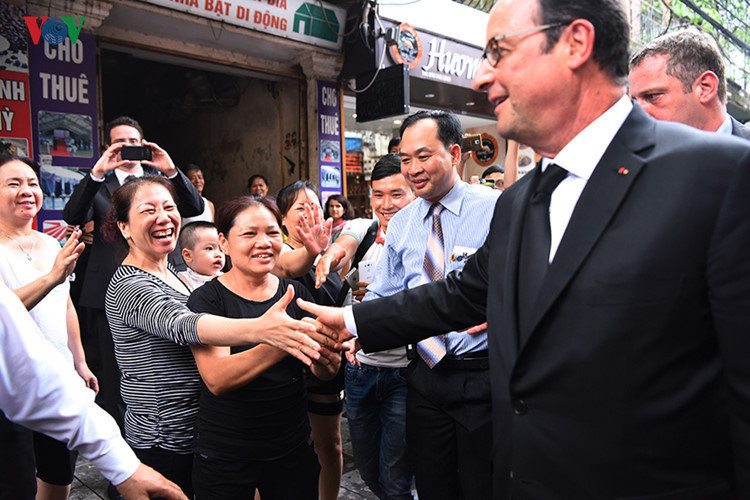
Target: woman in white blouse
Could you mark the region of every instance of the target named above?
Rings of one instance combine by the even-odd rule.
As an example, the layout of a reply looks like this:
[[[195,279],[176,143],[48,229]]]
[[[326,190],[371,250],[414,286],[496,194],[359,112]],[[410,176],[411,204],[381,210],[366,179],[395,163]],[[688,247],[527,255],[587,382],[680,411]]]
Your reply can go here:
[[[56,239],[33,229],[34,220],[42,205],[43,193],[38,179],[36,163],[27,158],[5,154],[0,156],[0,278],[22,301],[46,338],[75,370],[84,382],[95,394],[98,390],[98,381],[87,365],[81,341],[77,314],[70,299],[68,277],[85,245],[77,240],[82,233],[76,229],[62,248]],[[62,442],[56,441],[40,433],[30,434],[27,430],[9,425],[6,420],[2,426],[2,442],[8,442],[14,434],[17,445],[11,462],[18,472],[4,471],[13,474],[15,487],[33,489],[36,482],[37,499],[67,498],[73,476],[75,457]],[[35,467],[37,479],[33,480]]]

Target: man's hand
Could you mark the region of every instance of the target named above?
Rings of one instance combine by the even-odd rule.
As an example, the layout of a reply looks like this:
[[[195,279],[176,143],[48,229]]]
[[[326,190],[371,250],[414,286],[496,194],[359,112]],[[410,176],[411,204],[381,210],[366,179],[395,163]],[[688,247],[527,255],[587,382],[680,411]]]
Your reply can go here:
[[[93,245],[95,224],[93,220],[92,220],[83,225],[82,229],[82,234],[80,238],[80,241],[87,245]]]
[[[352,290],[352,295],[357,301],[362,302],[363,298],[367,292],[367,288],[370,283],[368,282],[361,281],[357,282],[358,290]]]
[[[319,351],[320,357],[313,360],[310,366],[311,372],[318,378],[322,380],[332,380],[339,371],[342,357],[341,352],[346,347],[317,331],[313,334],[309,334],[311,338],[319,343],[321,347]],[[315,319],[306,317],[301,320],[316,326],[317,330],[322,330],[326,328]]]
[[[74,232],[80,229],[81,233],[79,240],[84,244],[89,245],[93,243],[93,237],[94,221],[92,220],[85,224],[81,227],[77,225],[67,225],[64,234],[63,239],[67,241],[71,236]]]
[[[261,325],[258,330],[263,332],[264,339],[260,341],[288,353],[309,366],[315,360],[320,359],[320,344],[312,339],[316,336],[316,324],[311,325],[309,321],[303,321],[292,319],[285,310],[294,298],[294,288],[290,283],[285,294],[258,319]],[[335,342],[329,341],[334,338],[326,334],[327,344],[335,346]]]
[[[483,332],[487,329],[487,322],[483,323],[469,328],[463,331],[468,335],[472,335]]]
[[[177,169],[168,153],[156,144],[143,140],[142,145],[151,147],[152,151],[152,160],[150,161],[143,160],[141,163],[152,167],[156,169],[167,177],[170,178],[177,174]]]
[[[325,329],[325,325],[315,319],[308,317],[304,317],[301,321],[312,325],[316,328],[314,332],[306,332],[307,335],[321,346],[319,353],[321,355],[319,359],[314,359],[313,363],[319,362],[322,364],[328,364],[325,358],[327,354],[322,351],[326,350],[335,353],[339,353],[347,348],[345,345],[320,332]]]
[[[471,157],[472,153],[471,151],[461,152],[460,162],[457,165],[457,172],[461,179],[463,179],[465,171],[465,166],[469,158]]]
[[[353,338],[343,344],[347,349],[345,352],[346,360],[353,366],[361,366],[356,354],[361,348],[358,338]]]
[[[322,327],[319,331],[334,340],[341,342],[345,341],[353,337],[346,328],[344,317],[343,309],[334,307],[322,306],[298,298],[297,303],[302,309],[316,315],[318,320]]]
[[[121,495],[127,500],[141,500],[153,498],[164,498],[168,500],[188,500],[179,487],[148,466],[141,464],[132,476],[120,484],[116,486]]]
[[[331,268],[335,268],[347,254],[346,249],[342,248],[331,248],[319,259],[315,267],[316,271],[315,275],[316,281],[315,288],[319,288],[325,281],[330,272]]]
[[[101,180],[105,178],[107,174],[124,165],[129,165],[136,162],[124,161],[120,159],[120,151],[126,144],[121,142],[119,143],[115,143],[109,146],[102,155],[91,170],[91,174],[96,178]]]
[[[297,227],[300,239],[309,253],[314,256],[317,256],[325,250],[330,243],[332,222],[330,218],[324,221],[321,208],[317,205],[312,207],[308,204],[304,204],[305,216],[300,218]]]

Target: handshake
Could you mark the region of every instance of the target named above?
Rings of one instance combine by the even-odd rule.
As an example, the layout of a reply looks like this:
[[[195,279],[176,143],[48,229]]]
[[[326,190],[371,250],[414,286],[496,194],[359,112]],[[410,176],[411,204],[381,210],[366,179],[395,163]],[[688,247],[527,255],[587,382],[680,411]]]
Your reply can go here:
[[[298,298],[297,303],[302,309],[316,316],[316,320],[306,318],[304,321],[315,326],[316,332],[309,334],[310,338],[318,344],[321,349],[318,353],[321,357],[317,360],[315,355],[310,356],[312,362],[318,362],[326,357],[327,352],[340,352],[346,350],[351,352],[352,346],[347,341],[354,337],[346,328],[344,317],[344,308],[323,306]],[[303,359],[303,362],[308,362]]]
[[[344,308],[338,307],[321,306],[298,298],[297,303],[302,309],[316,316],[316,320],[306,318],[305,322],[315,326],[315,332],[308,331],[309,338],[315,342],[320,352],[316,352],[310,357],[315,363],[331,352],[337,352],[346,351],[347,358],[351,364],[358,364],[354,355],[360,346],[358,341],[347,328],[345,321]],[[485,322],[460,331],[466,334],[471,335],[483,332],[487,329],[487,323]],[[404,344],[409,343],[411,339],[404,339]],[[310,365],[310,360],[301,359],[306,363]],[[423,338],[430,336],[426,334]]]

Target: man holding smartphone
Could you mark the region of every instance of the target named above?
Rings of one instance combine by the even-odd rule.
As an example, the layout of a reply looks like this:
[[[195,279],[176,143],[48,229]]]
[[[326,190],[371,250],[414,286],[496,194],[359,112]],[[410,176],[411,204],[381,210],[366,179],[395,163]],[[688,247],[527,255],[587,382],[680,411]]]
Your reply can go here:
[[[112,338],[104,311],[104,299],[109,282],[118,264],[114,247],[103,239],[100,230],[106,219],[111,202],[111,196],[130,176],[163,175],[170,179],[177,193],[177,203],[180,214],[184,217],[197,215],[203,212],[203,200],[188,178],[175,166],[167,152],[155,144],[144,140],[141,126],[136,120],[123,116],[108,123],[105,128],[105,136],[108,141],[106,149],[89,174],[78,183],[63,211],[63,219],[69,224],[82,226],[90,221],[94,221],[93,242],[86,250],[89,254],[85,269],[76,269],[77,280],[82,280],[80,296],[76,304],[88,358],[92,361],[92,369],[99,365],[97,376],[100,382],[99,401],[103,408],[114,417],[122,430],[124,409],[119,390],[120,373],[115,359]],[[145,148],[150,148],[151,160],[128,160],[128,153],[134,152],[140,157],[148,157]],[[140,151],[131,149],[123,156],[123,147],[144,146]]]

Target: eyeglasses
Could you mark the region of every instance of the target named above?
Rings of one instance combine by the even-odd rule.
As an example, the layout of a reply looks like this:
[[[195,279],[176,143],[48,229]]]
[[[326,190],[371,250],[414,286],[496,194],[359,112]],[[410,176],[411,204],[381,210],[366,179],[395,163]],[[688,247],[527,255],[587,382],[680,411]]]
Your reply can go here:
[[[519,31],[497,36],[490,39],[485,48],[482,55],[482,58],[487,60],[492,67],[496,67],[502,58],[503,56],[503,52],[507,52],[507,49],[503,49],[499,47],[498,42],[502,40],[510,37],[535,33],[559,27],[564,25],[564,23],[557,23],[553,24],[548,24],[529,28]]]

